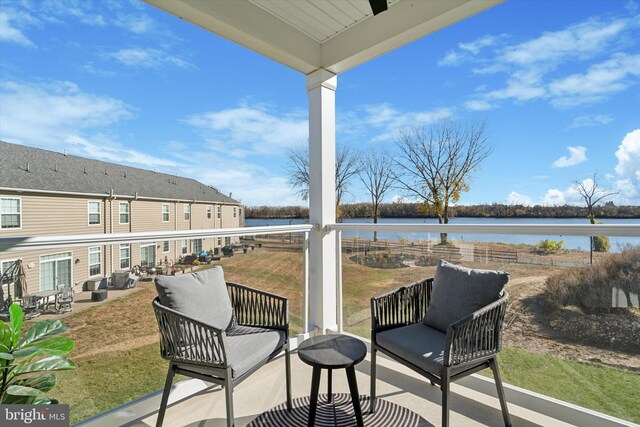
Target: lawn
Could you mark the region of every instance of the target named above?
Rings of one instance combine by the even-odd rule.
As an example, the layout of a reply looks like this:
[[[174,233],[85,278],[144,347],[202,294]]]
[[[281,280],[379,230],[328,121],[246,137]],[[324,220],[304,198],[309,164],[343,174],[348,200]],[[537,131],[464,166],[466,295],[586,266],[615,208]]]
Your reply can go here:
[[[161,389],[165,378],[167,365],[159,356],[157,327],[150,303],[156,294],[152,282],[141,282],[139,291],[121,299],[114,300],[68,317],[64,321],[70,328],[67,334],[76,341],[77,347],[70,357],[78,363],[78,370],[59,374],[59,386],[51,392],[51,396],[71,405],[72,422],[76,422]],[[640,422],[640,412],[636,401],[632,399],[640,388],[640,375],[616,369],[570,361],[556,357],[507,348],[502,352],[500,361],[505,382],[509,383],[635,422]],[[300,332],[302,323],[302,256],[299,248],[264,248],[222,260],[227,280],[234,281],[286,296],[290,299],[290,318],[292,334]],[[363,336],[369,336],[369,301],[370,297],[433,274],[433,268],[373,269],[356,264],[344,257],[343,263],[345,329]],[[528,274],[539,274],[533,270]],[[525,270],[518,274],[527,275]]]

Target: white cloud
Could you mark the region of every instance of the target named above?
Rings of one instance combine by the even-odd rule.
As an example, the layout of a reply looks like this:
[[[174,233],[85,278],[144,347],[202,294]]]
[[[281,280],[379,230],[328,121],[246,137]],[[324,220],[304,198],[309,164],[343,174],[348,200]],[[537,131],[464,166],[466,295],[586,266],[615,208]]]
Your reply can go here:
[[[122,28],[137,34],[143,34],[148,33],[154,30],[156,26],[155,21],[147,16],[142,14],[140,15],[125,15],[119,16],[115,19],[114,24]]]
[[[475,74],[504,73],[507,77],[504,87],[484,90],[474,95],[467,103],[467,108],[473,109],[474,105],[485,109],[499,107],[496,101],[511,100],[518,102],[525,102],[539,99],[548,100],[554,107],[565,108],[602,101],[612,94],[626,89],[635,84],[640,73],[639,56],[620,52],[624,48],[628,48],[633,37],[632,31],[640,25],[640,21],[636,18],[591,19],[567,27],[558,31],[546,32],[536,38],[517,44],[504,46],[493,56],[476,57],[469,55],[463,58],[474,60],[479,66],[472,69]],[[591,66],[583,72],[576,73],[575,68],[586,61],[590,61],[604,54],[609,55],[607,59]],[[463,56],[461,52],[452,52],[459,56],[452,55],[451,60],[460,61]],[[565,75],[568,69],[572,70],[573,74]]]
[[[128,66],[143,68],[160,68],[168,65],[186,68],[193,66],[190,63],[174,55],[170,55],[162,50],[149,48],[126,48],[107,54],[106,56],[114,59]]]
[[[11,142],[38,146],[60,151],[65,145],[75,154],[121,163],[160,166],[170,166],[176,163],[124,147],[107,136],[95,131],[131,117],[131,108],[122,102],[113,98],[82,92],[78,86],[70,82],[55,82],[47,84],[25,84],[8,81],[0,85],[0,139]]]
[[[640,192],[640,128],[626,134],[615,153],[618,162],[615,167],[615,171],[624,183],[625,187],[632,184],[635,188],[634,192]]]
[[[496,36],[492,35],[486,35],[472,41],[465,43],[459,43],[456,50],[451,50],[446,53],[445,57],[438,62],[438,66],[453,66],[458,65],[476,55],[484,48],[496,45],[501,38],[505,37],[505,35]]]
[[[365,133],[376,133],[377,135],[372,138],[372,142],[392,141],[398,138],[400,131],[408,129],[414,126],[428,125],[436,122],[440,120],[452,117],[454,109],[445,107],[422,111],[402,111],[395,108],[390,104],[384,102],[383,104],[369,105],[357,108],[338,117],[339,121],[337,125],[339,134],[346,135],[357,135]]]
[[[587,149],[581,146],[567,146],[570,154],[569,156],[563,156],[553,162],[552,167],[558,168],[571,167],[587,161],[586,153]]]
[[[564,193],[560,190],[556,189],[549,189],[545,194],[542,199],[540,204],[546,206],[560,206],[565,204],[565,197]]]
[[[563,107],[580,105],[599,101],[616,92],[620,92],[635,83],[632,77],[640,77],[640,55],[630,55],[619,53],[614,55],[607,61],[593,65],[584,73],[571,75],[567,77],[553,81],[549,85],[550,94],[553,98],[552,104]]]
[[[13,43],[26,47],[36,47],[35,43],[28,38],[19,27],[32,25],[38,22],[37,19],[26,13],[17,12],[11,9],[2,9],[0,12],[0,42]]]
[[[569,126],[569,128],[574,128],[595,126],[608,124],[613,121],[613,117],[610,115],[599,114],[597,115],[583,115],[575,117],[572,122]]]
[[[507,200],[507,204],[512,205],[520,205],[529,206],[533,205],[533,203],[532,199],[528,196],[513,191],[508,195]]]
[[[193,126],[201,132],[211,148],[218,151],[223,151],[234,157],[242,157],[254,154],[269,154],[273,155],[282,154],[284,150],[304,143],[308,140],[308,122],[306,116],[294,113],[280,114],[270,111],[264,106],[244,106],[223,110],[192,115],[184,121]]]
[[[470,100],[466,102],[465,101],[464,105],[468,110],[475,111],[485,111],[494,108],[494,105],[484,100]]]

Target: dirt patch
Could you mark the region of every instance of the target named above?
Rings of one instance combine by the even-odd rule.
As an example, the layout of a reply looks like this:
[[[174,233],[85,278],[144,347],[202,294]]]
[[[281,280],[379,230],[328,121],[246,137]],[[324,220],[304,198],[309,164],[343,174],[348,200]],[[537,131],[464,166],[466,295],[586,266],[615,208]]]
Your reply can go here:
[[[543,297],[545,276],[516,277],[506,286],[511,296],[506,317],[503,338],[505,345],[539,353],[543,353],[575,360],[597,363],[640,372],[640,317],[633,311],[627,310],[616,313],[601,315],[587,315],[574,308],[550,310]]]

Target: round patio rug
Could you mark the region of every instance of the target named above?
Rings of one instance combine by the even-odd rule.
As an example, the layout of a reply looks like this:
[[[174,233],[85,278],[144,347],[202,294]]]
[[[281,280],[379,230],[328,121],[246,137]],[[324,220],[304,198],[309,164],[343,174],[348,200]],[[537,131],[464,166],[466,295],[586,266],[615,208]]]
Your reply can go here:
[[[421,417],[408,409],[385,400],[378,398],[376,402],[376,414],[369,413],[369,396],[360,395],[360,402],[363,414],[363,420],[366,427],[422,427],[430,425]],[[334,393],[332,403],[327,402],[327,394],[319,394],[315,423],[316,427],[347,427],[356,426],[355,416],[350,394],[344,393]],[[248,424],[248,427],[307,427],[309,407],[309,396],[292,400],[292,411],[287,411],[285,402],[261,414]]]

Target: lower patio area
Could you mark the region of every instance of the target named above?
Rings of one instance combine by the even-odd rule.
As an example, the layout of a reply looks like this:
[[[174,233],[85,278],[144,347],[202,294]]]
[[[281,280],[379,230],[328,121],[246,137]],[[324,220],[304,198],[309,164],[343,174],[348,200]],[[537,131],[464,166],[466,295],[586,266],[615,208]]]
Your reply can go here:
[[[408,409],[423,418],[419,426],[439,426],[441,422],[441,392],[437,386],[431,386],[428,380],[419,377],[412,371],[381,355],[378,358],[378,377],[377,390],[379,398]],[[567,426],[576,425],[621,426],[633,424],[511,386],[505,386],[513,426]],[[224,393],[220,386],[212,386],[199,380],[187,380],[174,384],[163,426],[226,426]],[[285,399],[285,380],[284,358],[280,356],[263,367],[234,389],[234,406],[236,426],[246,426],[262,413],[284,403]],[[499,404],[492,381],[476,374],[453,384],[450,408],[450,423],[454,426],[502,426],[503,422]],[[158,392],[77,424],[84,427],[113,426],[154,426],[162,393]],[[295,399],[308,397],[310,393],[312,368],[302,362],[294,350],[292,357],[292,390],[295,407]],[[366,359],[355,367],[360,395],[369,395],[370,353]],[[333,374],[333,394],[348,394],[349,390],[344,370],[336,370]],[[327,390],[327,374],[323,369],[320,389],[321,397]],[[369,405],[361,398],[364,411]],[[397,425],[393,423],[383,425]]]

